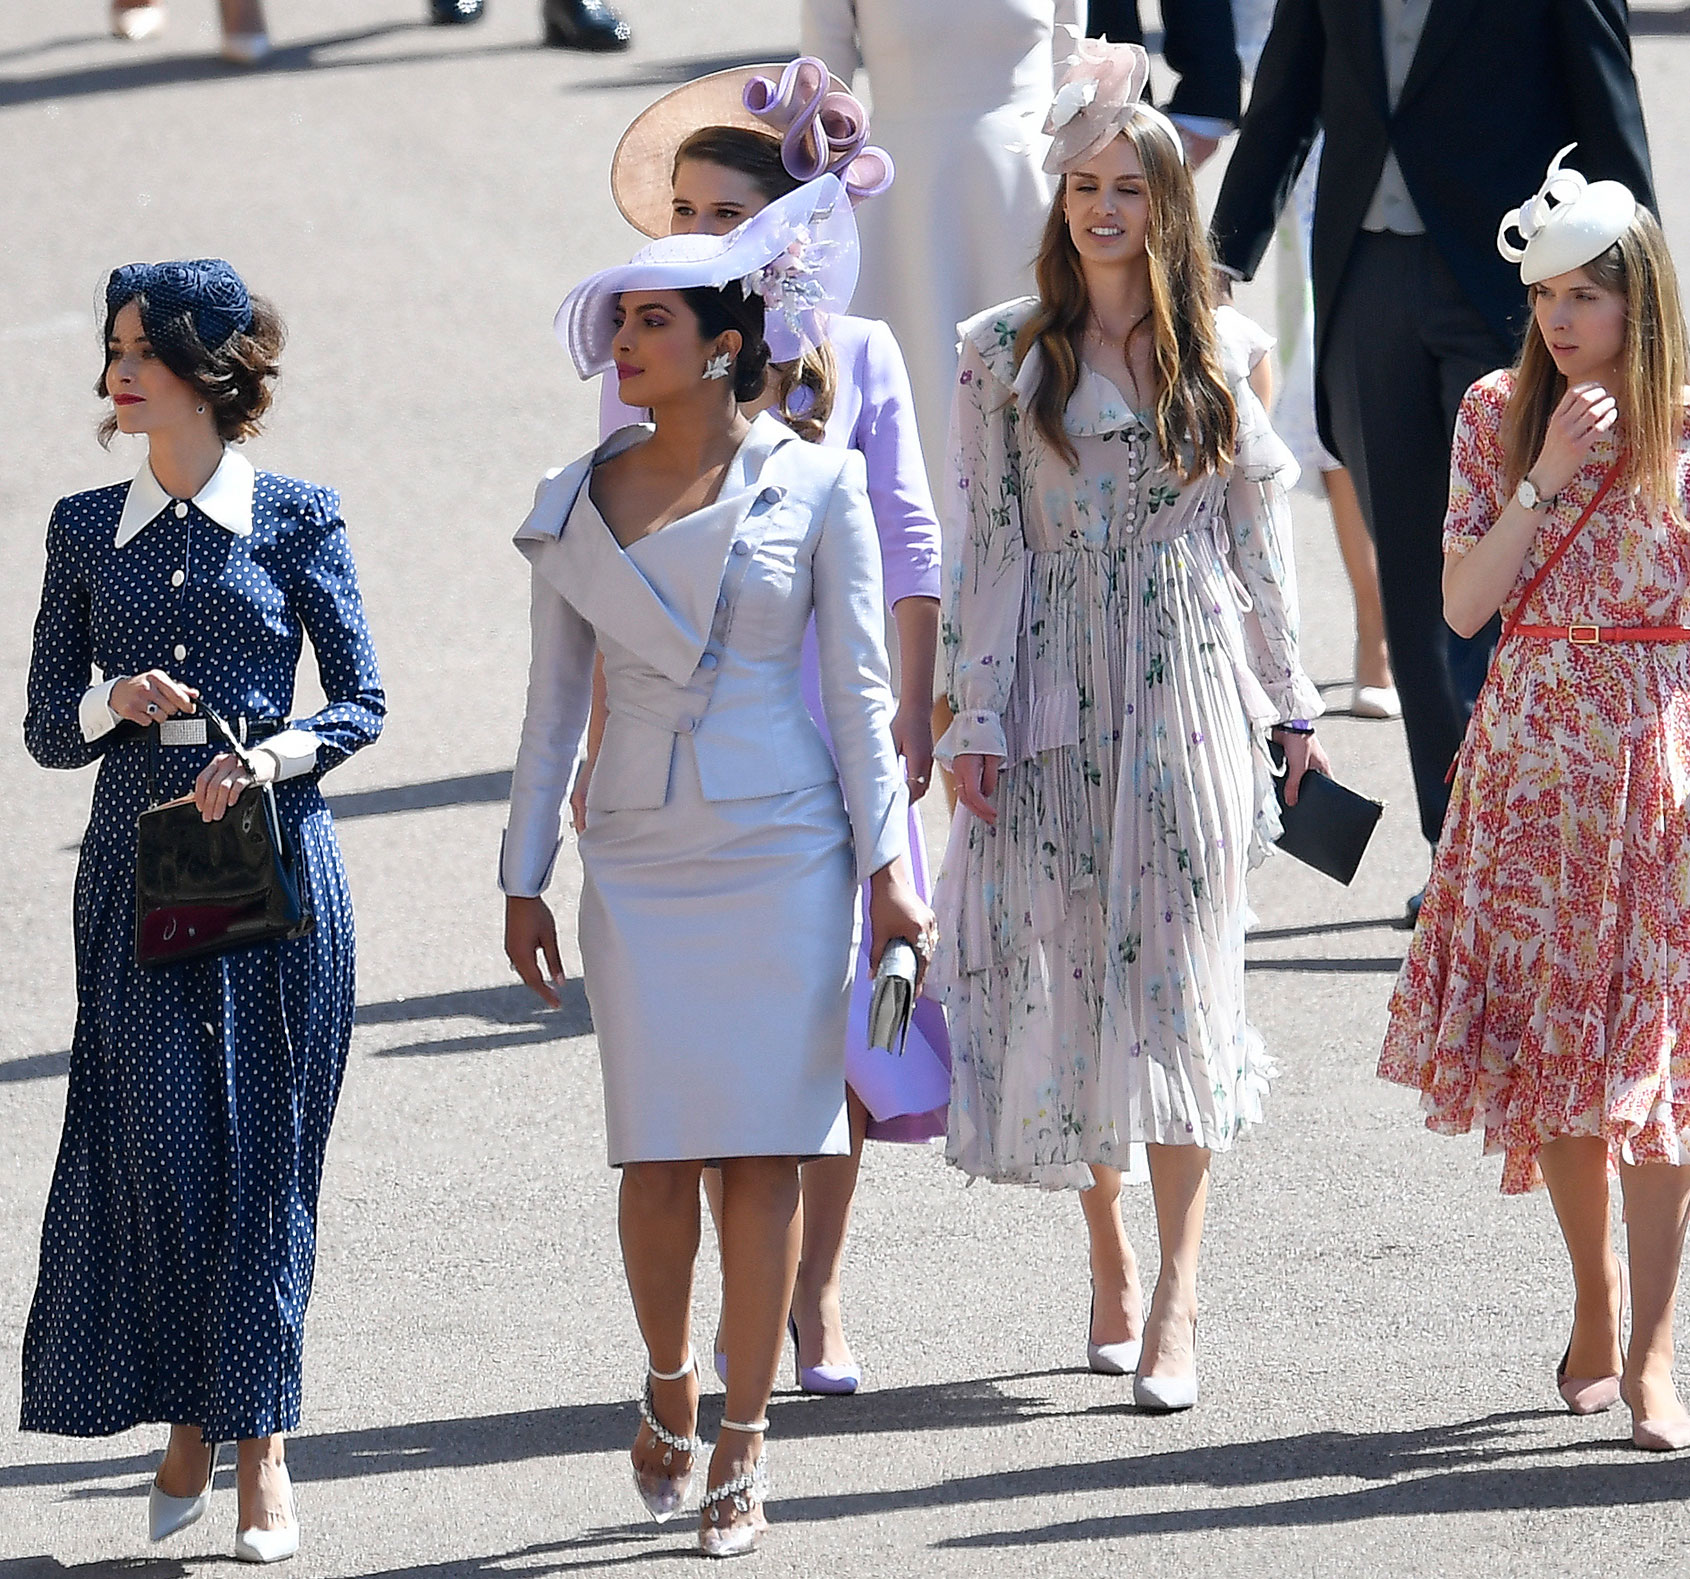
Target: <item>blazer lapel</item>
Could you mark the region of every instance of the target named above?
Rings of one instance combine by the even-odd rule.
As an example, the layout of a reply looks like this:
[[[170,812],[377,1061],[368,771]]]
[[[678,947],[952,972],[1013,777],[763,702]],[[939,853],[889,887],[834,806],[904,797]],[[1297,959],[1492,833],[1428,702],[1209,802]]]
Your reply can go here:
[[[1338,0],[1322,8],[1323,20],[1330,33],[1347,38],[1349,50],[1377,104],[1382,116],[1389,116],[1390,110],[1383,47],[1383,19],[1380,0]]]
[[[1397,104],[1399,112],[1423,88],[1445,56],[1461,37],[1476,0],[1432,0],[1423,32]]]

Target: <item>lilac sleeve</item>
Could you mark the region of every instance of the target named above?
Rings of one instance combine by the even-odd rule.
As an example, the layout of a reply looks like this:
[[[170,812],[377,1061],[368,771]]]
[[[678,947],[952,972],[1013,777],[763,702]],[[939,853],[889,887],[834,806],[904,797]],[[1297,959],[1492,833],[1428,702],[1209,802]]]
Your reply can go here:
[[[896,339],[886,323],[873,322],[856,370],[862,406],[850,443],[865,456],[869,495],[881,548],[887,605],[912,596],[941,597],[940,536],[921,448],[908,372]]]

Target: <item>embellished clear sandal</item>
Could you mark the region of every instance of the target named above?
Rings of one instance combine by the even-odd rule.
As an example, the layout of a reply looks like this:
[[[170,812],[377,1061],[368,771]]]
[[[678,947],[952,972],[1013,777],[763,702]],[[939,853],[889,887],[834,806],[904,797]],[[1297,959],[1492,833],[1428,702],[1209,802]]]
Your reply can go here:
[[[683,1366],[671,1373],[658,1372],[648,1364],[648,1376],[639,1407],[644,1423],[665,1449],[662,1462],[666,1470],[672,1466],[677,1455],[686,1455],[690,1461],[684,1473],[650,1480],[635,1463],[633,1467],[634,1480],[641,1499],[655,1521],[662,1524],[683,1508],[691,1491],[694,1466],[699,1455],[710,1445],[698,1435],[682,1436],[669,1431],[656,1416],[651,1386],[652,1380],[679,1381],[695,1370],[695,1359],[689,1354]]]
[[[761,1508],[768,1492],[767,1454],[765,1449],[750,1470],[718,1486],[707,1489],[701,1501],[700,1549],[704,1555],[714,1558],[726,1558],[750,1553],[758,1548],[768,1525]],[[720,1429],[762,1436],[767,1430],[767,1418],[750,1424],[723,1419]],[[736,1513],[749,1516],[743,1522],[723,1523],[732,1517],[728,1505]]]

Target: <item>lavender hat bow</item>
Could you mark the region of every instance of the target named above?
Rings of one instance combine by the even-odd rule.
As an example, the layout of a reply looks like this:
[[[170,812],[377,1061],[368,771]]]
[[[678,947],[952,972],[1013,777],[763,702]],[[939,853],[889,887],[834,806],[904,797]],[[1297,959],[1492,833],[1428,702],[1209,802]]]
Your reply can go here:
[[[763,75],[753,76],[743,89],[742,101],[747,111],[782,135],[782,161],[791,177],[807,183],[828,172],[839,177],[853,203],[884,193],[892,183],[894,172],[891,158],[884,150],[867,144],[870,117],[853,94],[829,87],[832,79],[823,61],[813,56],[800,56],[785,67],[777,81]]]
[[[114,314],[130,300],[142,298],[142,324],[154,346],[168,348],[180,340],[180,319],[184,314],[191,320],[194,332],[207,350],[217,350],[232,334],[249,329],[254,314],[246,285],[231,265],[223,259],[195,259],[149,264],[136,262],[113,270],[106,287],[107,314]]]

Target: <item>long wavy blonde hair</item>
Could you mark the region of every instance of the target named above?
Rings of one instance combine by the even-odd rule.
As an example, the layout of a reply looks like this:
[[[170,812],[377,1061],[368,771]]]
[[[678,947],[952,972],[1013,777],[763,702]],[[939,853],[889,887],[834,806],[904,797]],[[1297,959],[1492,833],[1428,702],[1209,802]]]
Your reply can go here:
[[[1213,260],[1190,172],[1163,130],[1153,123],[1135,118],[1122,131],[1139,154],[1149,200],[1146,242],[1149,271],[1156,399],[1153,425],[1160,452],[1184,483],[1231,465],[1236,445],[1237,410],[1221,366],[1214,320]],[[1079,382],[1080,351],[1090,304],[1081,262],[1067,224],[1065,176],[1048,214],[1034,268],[1040,304],[1017,336],[1014,359],[1017,369],[1035,343],[1044,352],[1041,375],[1030,402],[1030,414],[1043,437],[1073,466],[1078,458],[1063,424],[1064,411]]]
[[[1627,307],[1617,398],[1627,462],[1625,482],[1639,491],[1648,506],[1684,521],[1683,503],[1678,492],[1677,467],[1690,358],[1678,284],[1666,238],[1654,216],[1639,205],[1634,220],[1616,244],[1583,268],[1593,283],[1622,297]],[[1568,389],[1539,330],[1534,310],[1516,367],[1513,390],[1501,424],[1507,490],[1513,491],[1540,454],[1553,413]]]

